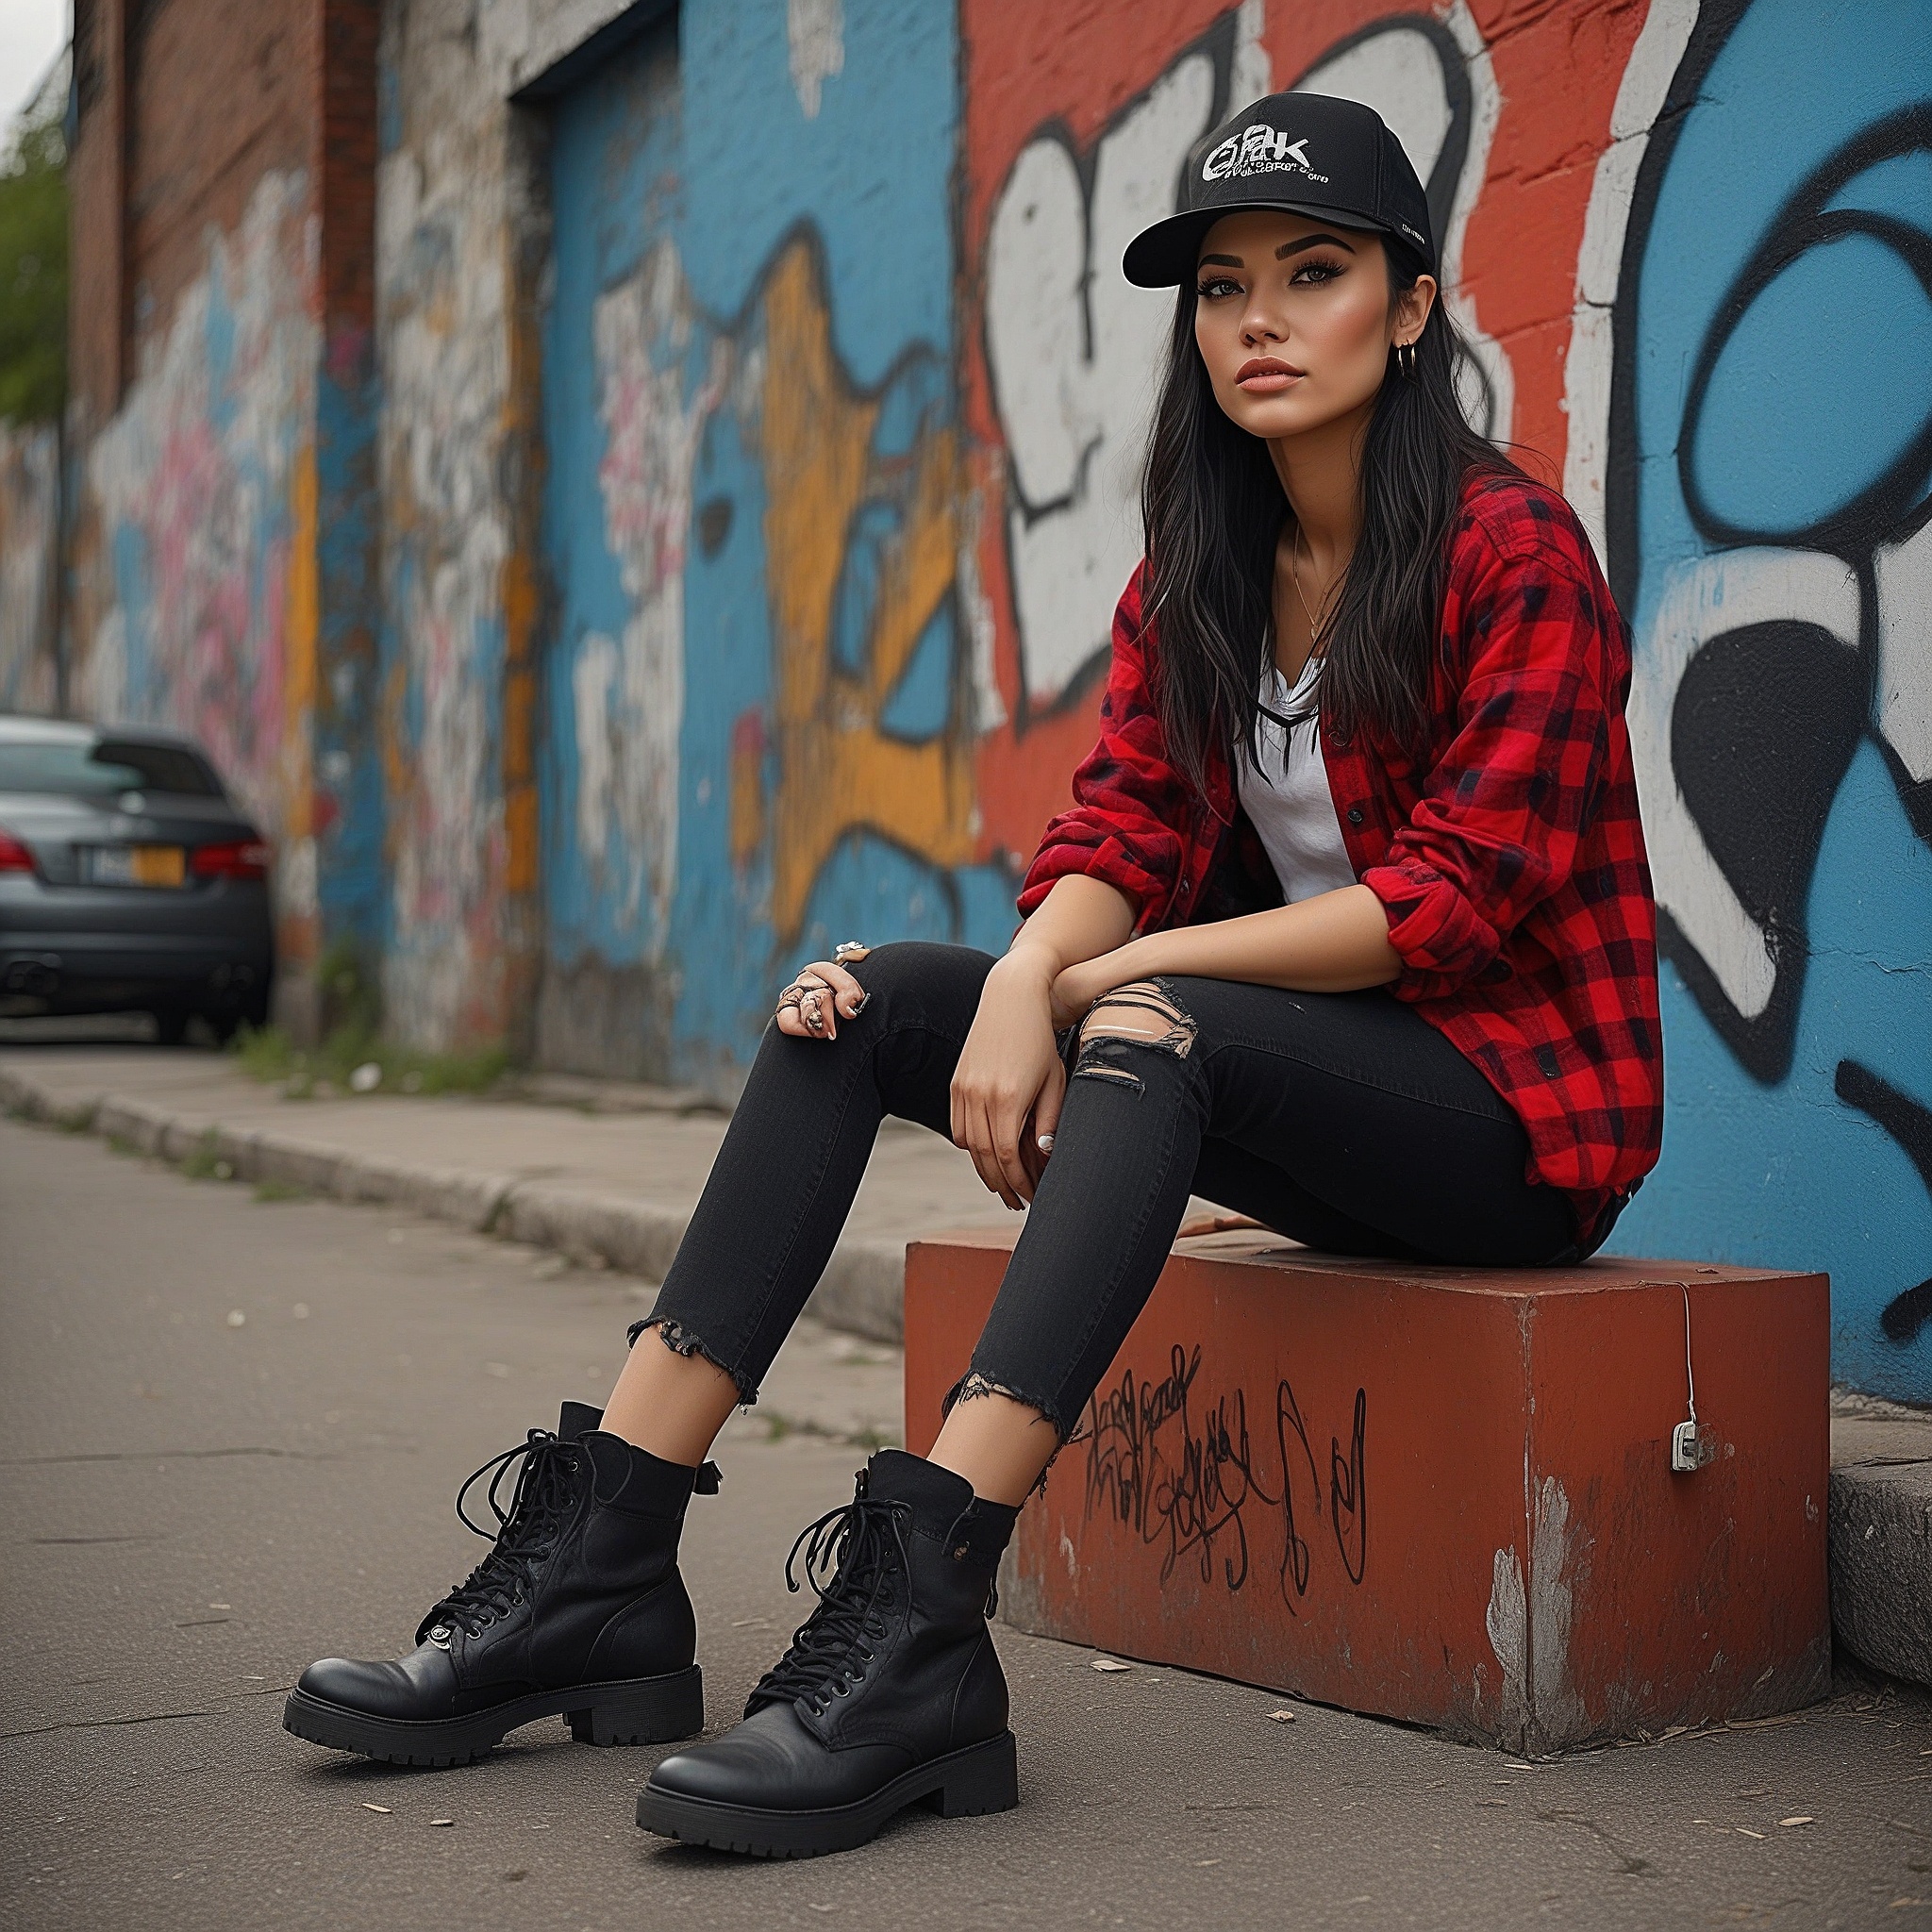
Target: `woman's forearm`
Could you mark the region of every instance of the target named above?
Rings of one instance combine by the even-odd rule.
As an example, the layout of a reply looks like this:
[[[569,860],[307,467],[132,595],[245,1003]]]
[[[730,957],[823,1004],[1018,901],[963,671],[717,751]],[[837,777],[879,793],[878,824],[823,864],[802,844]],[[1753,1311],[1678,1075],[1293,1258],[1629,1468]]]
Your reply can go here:
[[[1156,974],[1188,974],[1308,991],[1347,991],[1387,984],[1400,975],[1403,960],[1389,942],[1387,915],[1378,897],[1366,886],[1357,885],[1271,910],[1146,935],[1064,971],[1059,996],[1068,1007],[1089,1004],[1115,987]]]
[[[1137,910],[1127,894],[1099,880],[1076,874],[1060,877],[1016,934],[1006,958],[1016,968],[1043,973],[1048,983],[1067,969],[1115,952],[1129,940]]]

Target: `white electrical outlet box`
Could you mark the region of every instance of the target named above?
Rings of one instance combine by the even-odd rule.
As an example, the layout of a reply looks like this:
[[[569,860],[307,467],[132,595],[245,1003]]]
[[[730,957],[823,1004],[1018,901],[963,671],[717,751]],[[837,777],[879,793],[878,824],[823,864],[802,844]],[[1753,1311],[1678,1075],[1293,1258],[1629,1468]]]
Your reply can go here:
[[[1671,1466],[1673,1473],[1694,1473],[1715,1458],[1717,1452],[1716,1446],[1695,1420],[1688,1420],[1674,1426],[1672,1437]]]

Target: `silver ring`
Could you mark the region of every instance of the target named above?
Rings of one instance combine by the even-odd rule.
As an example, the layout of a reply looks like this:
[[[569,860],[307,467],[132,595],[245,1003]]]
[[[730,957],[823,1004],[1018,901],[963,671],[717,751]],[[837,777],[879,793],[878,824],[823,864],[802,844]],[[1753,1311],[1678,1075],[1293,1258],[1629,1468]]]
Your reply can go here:
[[[867,958],[872,949],[866,943],[855,941],[841,941],[835,948],[833,958],[835,963],[844,964],[861,961]]]

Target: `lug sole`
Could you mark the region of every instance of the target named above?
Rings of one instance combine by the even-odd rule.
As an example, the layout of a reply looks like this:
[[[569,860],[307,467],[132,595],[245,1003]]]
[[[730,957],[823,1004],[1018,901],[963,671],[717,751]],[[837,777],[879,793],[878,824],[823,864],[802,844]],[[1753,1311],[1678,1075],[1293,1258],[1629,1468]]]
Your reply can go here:
[[[342,1707],[297,1690],[286,1703],[283,1723],[289,1732],[314,1743],[377,1760],[425,1768],[442,1768],[470,1763],[489,1753],[509,1731],[543,1718],[564,1716],[576,1741],[602,1746],[664,1743],[693,1737],[704,1727],[701,1668],[695,1666],[651,1678],[581,1685],[519,1698],[466,1717],[431,1721],[397,1721]]]
[[[945,1817],[985,1815],[1012,1808],[1018,1804],[1016,1743],[1008,1731],[989,1741],[927,1761],[904,1774],[869,1797],[847,1806],[807,1811],[785,1811],[731,1805],[672,1792],[647,1783],[638,1798],[637,1824],[658,1835],[722,1851],[770,1858],[809,1857],[849,1850],[869,1842],[896,1812],[922,1801]]]

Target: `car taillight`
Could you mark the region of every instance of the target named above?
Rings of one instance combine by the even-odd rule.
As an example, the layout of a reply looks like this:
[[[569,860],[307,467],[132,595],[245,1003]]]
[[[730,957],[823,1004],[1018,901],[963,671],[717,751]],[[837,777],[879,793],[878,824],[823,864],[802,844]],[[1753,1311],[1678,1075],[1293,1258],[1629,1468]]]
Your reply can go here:
[[[25,845],[4,828],[0,828],[0,874],[12,873],[32,873],[36,870],[31,853]]]
[[[238,841],[203,845],[194,852],[192,862],[192,872],[198,877],[223,877],[258,880],[266,877],[272,855],[269,845],[259,841]]]

